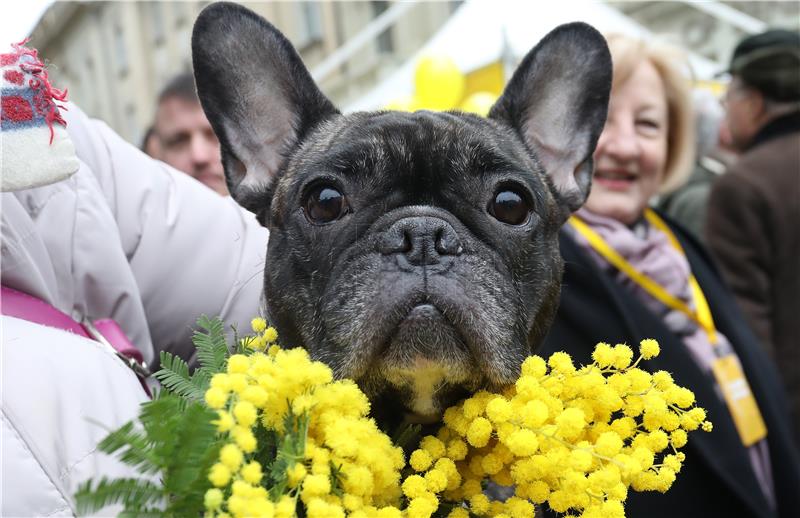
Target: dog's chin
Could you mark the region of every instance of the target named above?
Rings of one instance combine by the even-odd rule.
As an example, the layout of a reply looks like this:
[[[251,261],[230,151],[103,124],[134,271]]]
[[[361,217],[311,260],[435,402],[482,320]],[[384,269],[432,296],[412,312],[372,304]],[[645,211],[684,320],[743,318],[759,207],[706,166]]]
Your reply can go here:
[[[438,307],[432,303],[427,302],[414,305],[399,321],[387,341],[381,357],[401,367],[412,366],[422,359],[457,365],[470,361],[470,354],[467,346],[460,332]]]
[[[387,384],[399,393],[407,412],[406,421],[424,423],[438,420],[445,408],[476,386],[477,365],[459,331],[434,304],[424,303],[415,306],[401,319],[382,352],[377,357],[375,367]]]

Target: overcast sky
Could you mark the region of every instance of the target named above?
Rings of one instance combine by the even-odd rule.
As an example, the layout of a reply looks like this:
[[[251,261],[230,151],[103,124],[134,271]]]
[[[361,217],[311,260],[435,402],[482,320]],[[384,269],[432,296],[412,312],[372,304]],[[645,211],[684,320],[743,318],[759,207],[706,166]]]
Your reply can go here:
[[[4,47],[12,43],[17,43],[27,36],[45,10],[52,2],[52,0],[14,0],[3,2],[2,9],[2,16],[0,16],[0,46]]]

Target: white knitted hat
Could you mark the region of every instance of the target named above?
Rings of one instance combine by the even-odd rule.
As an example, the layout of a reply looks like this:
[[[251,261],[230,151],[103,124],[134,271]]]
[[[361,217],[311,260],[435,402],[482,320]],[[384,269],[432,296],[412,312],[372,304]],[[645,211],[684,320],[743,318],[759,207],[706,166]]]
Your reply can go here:
[[[37,51],[24,46],[26,42],[12,44],[6,52],[0,53],[0,71],[2,75],[0,95],[0,149],[0,190],[4,192],[42,186],[65,179],[77,171],[79,164],[73,144],[65,129],[66,124],[58,109],[66,109],[55,101],[66,101],[66,91],[57,90],[50,85],[44,64],[38,58]]]

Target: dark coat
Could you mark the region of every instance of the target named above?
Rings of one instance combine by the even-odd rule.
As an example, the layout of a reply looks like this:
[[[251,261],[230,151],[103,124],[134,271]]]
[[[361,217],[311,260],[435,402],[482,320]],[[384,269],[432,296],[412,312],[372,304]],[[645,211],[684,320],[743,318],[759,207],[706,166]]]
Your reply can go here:
[[[646,370],[669,370],[677,383],[694,391],[698,403],[706,409],[714,427],[710,434],[700,431],[689,433],[689,444],[685,447],[686,461],[673,486],[666,494],[630,491],[626,505],[626,516],[635,518],[732,517],[800,517],[800,456],[794,448],[789,429],[786,400],[776,370],[752,333],[702,247],[686,232],[667,220],[687,253],[691,268],[708,300],[717,328],[727,336],[739,356],[767,426],[778,509],[776,515],[770,512],[727,408],[714,391],[713,379],[700,370],[678,337],[668,330],[661,320],[627,290],[615,281],[610,273],[602,271],[588,254],[564,230],[560,235],[560,244],[565,266],[560,307],[550,332],[538,354],[547,355],[560,349],[569,352],[579,365],[591,363],[591,351],[597,342],[625,343],[637,348],[640,339],[655,338],[662,347],[658,357],[640,364]]]
[[[707,211],[706,241],[718,264],[753,329],[772,355],[778,366],[790,399],[794,422],[796,445],[800,446],[800,163],[800,112],[774,120],[756,135],[754,143],[726,173],[717,179],[712,188]]]

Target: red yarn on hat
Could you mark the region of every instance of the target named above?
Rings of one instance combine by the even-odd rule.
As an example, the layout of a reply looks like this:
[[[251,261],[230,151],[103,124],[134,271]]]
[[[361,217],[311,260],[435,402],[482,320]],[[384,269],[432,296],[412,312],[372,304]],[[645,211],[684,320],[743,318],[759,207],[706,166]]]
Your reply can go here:
[[[32,103],[22,96],[11,95],[2,98],[2,120],[13,122],[23,122],[33,120],[34,113],[43,117],[50,130],[50,144],[54,137],[53,123],[57,123],[66,126],[66,122],[60,114],[59,109],[67,109],[55,101],[66,101],[67,91],[55,88],[50,84],[47,71],[44,64],[38,57],[38,50],[25,47],[28,38],[19,43],[12,44],[14,52],[0,54],[0,66],[7,67],[16,65],[20,70],[6,70],[3,74],[4,80],[13,85],[29,88],[33,92]],[[26,76],[31,76],[26,86],[25,81]]]
[[[33,117],[33,112],[30,105],[27,100],[20,96],[7,96],[2,98],[2,120],[8,120],[14,122],[23,122],[31,120]]]

